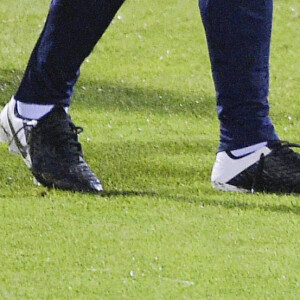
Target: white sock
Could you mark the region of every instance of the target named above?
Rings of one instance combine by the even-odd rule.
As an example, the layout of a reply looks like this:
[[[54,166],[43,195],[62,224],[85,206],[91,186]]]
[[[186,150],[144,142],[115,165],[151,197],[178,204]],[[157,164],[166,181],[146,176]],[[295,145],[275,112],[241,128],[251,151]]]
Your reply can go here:
[[[257,151],[262,148],[266,146],[267,144],[267,142],[261,142],[247,147],[234,150],[230,151],[233,155],[237,157],[249,154],[250,153]]]
[[[19,114],[20,115],[24,118],[32,120],[38,120],[40,119],[47,114],[53,109],[54,105],[52,104],[31,104],[18,101],[16,101],[17,103],[17,110]],[[68,107],[63,108],[65,109],[66,113],[68,113]]]
[[[31,104],[18,101],[17,102],[17,110],[20,115],[24,118],[34,120],[38,120],[42,118],[44,116],[51,111],[54,106],[55,105],[49,105]]]

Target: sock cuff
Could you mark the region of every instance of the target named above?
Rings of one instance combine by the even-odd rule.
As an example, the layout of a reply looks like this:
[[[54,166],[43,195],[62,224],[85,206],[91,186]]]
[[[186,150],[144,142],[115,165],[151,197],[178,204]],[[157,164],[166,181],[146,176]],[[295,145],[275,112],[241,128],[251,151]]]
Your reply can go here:
[[[43,104],[27,103],[16,100],[16,107],[18,114],[24,118],[32,120],[38,120],[40,119],[47,114],[53,109],[54,105],[55,104]],[[68,107],[64,107],[64,108],[67,114],[68,112]]]
[[[247,147],[242,148],[230,151],[233,155],[237,157],[249,154],[250,153],[257,151],[262,148],[268,145],[266,140],[265,142],[263,142],[251,145]]]

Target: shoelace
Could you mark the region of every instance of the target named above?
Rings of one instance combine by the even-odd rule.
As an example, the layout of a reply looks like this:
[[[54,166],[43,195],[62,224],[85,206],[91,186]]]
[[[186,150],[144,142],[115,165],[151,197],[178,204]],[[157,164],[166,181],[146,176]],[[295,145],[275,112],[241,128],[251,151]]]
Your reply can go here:
[[[18,134],[23,130],[26,132],[26,130],[30,130],[36,125],[36,121],[30,121],[22,127],[21,127],[15,132],[10,140],[9,142],[8,140],[9,147],[13,142],[16,143],[17,147],[24,158],[27,156],[27,150],[24,149],[28,147],[23,145],[19,142]]]
[[[79,167],[81,171],[80,172],[84,173],[86,179],[95,181],[99,181],[91,171],[88,166],[84,161],[83,158],[82,148],[80,143],[77,137],[79,134],[83,132],[83,128],[79,126],[75,126],[71,119],[67,118],[68,119],[47,126],[47,130],[52,130],[52,138],[55,138],[54,148],[61,150],[64,152],[65,159],[69,160],[67,161],[83,162]]]
[[[262,191],[264,188],[263,174],[265,158],[264,154],[261,154],[260,159],[258,163],[253,182],[251,189],[251,192],[254,193],[257,191]],[[268,145],[273,151],[279,151],[284,149],[285,151],[285,155],[290,155],[292,154],[295,158],[299,156],[292,150],[289,148],[300,148],[300,144],[292,143],[291,143],[287,141],[279,141],[275,140],[277,141],[270,141]]]
[[[77,136],[83,132],[83,128],[79,126],[75,126],[73,122],[68,118],[57,122],[53,122],[49,124],[48,123],[40,128],[43,132],[43,134],[47,134],[49,139],[51,142],[53,148],[54,156],[58,153],[62,154],[65,159],[69,161],[78,161],[83,157],[82,148]]]
[[[274,141],[270,141],[268,145],[272,148],[283,148],[281,147],[287,148],[291,148],[293,147],[300,148],[300,144],[295,143],[291,143],[287,141],[280,141],[276,140]]]

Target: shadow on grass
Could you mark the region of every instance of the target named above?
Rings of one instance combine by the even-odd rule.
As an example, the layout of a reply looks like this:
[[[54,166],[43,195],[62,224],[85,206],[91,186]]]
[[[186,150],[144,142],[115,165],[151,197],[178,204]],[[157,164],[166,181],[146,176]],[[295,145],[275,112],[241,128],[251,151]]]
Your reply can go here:
[[[108,191],[104,191],[100,196],[105,197],[113,197],[117,196],[130,197],[134,196],[145,197],[156,197],[160,196],[155,192],[151,191],[144,191],[124,190],[106,190]]]
[[[151,87],[143,86],[126,85],[126,83],[116,82],[92,81],[86,80],[83,75],[76,86],[73,101],[74,106],[80,108],[82,107],[95,110],[104,111],[115,111],[115,110],[132,112],[137,111],[144,111],[162,114],[165,113],[190,113],[197,117],[216,118],[215,100],[214,96],[198,91],[188,91],[184,93],[181,91],[156,89]],[[22,78],[22,72],[15,70],[6,70],[0,69],[0,88],[1,90],[0,105],[4,106],[6,103],[15,92]]]
[[[228,194],[224,191],[224,197],[227,200],[218,200],[212,199],[211,200],[212,195],[208,196],[209,199],[203,199],[203,197],[197,196],[192,196],[188,197],[175,195],[173,197],[172,195],[166,196],[170,199],[177,200],[177,201],[196,202],[204,206],[209,206],[222,207],[226,209],[230,209],[253,210],[260,210],[268,212],[283,213],[291,214],[300,215],[300,205],[294,205],[292,202],[291,205],[280,204],[258,203],[251,203],[243,201],[228,199]],[[253,198],[257,197],[259,194],[253,194]],[[245,195],[235,194],[235,198],[236,197]],[[274,197],[278,198],[280,195],[274,194]],[[253,199],[254,202],[257,199]],[[265,194],[260,194],[261,196]]]
[[[146,197],[165,198],[174,200],[178,201],[193,202],[198,203],[204,206],[209,206],[222,207],[226,209],[256,210],[260,210],[269,212],[300,215],[300,206],[291,204],[291,206],[281,204],[275,205],[277,204],[261,203],[261,204],[245,202],[240,202],[237,200],[214,200],[210,199],[204,200],[202,198],[193,196],[188,197],[172,195],[167,195],[164,193],[161,194],[156,192],[150,191],[130,191],[114,190],[104,192],[101,196],[106,197],[113,197],[117,196],[130,197],[138,196],[139,197]]]

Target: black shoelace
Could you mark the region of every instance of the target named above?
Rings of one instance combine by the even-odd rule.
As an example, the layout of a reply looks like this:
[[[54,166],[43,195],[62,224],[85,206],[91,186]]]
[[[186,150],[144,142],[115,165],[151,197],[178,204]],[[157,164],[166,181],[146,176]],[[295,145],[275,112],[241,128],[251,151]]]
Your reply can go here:
[[[51,143],[51,152],[54,159],[59,153],[61,159],[69,161],[76,161],[76,162],[80,161],[80,158],[83,158],[82,148],[80,143],[78,140],[78,134],[83,133],[83,127],[75,126],[73,122],[68,118],[54,122],[45,122],[39,129],[43,132],[40,134],[47,136],[47,140]]]

